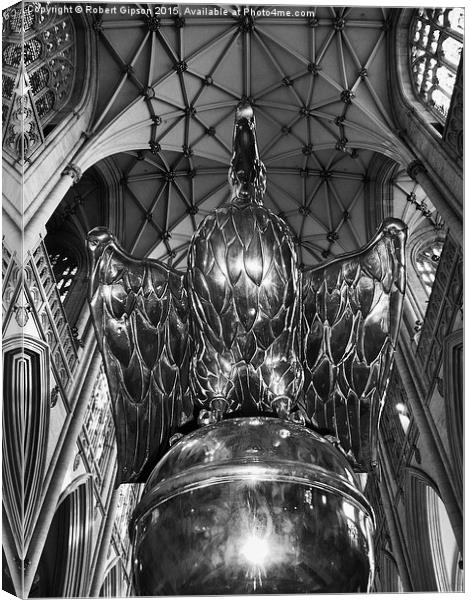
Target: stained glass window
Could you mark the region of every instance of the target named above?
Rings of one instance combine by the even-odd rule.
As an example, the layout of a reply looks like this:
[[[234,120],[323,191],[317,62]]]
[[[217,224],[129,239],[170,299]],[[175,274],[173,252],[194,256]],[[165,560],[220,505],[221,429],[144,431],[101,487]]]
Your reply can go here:
[[[463,46],[464,8],[422,8],[417,11],[412,23],[410,31],[410,62],[412,78],[416,94],[422,103],[428,107],[441,124],[445,123],[449,109]]]

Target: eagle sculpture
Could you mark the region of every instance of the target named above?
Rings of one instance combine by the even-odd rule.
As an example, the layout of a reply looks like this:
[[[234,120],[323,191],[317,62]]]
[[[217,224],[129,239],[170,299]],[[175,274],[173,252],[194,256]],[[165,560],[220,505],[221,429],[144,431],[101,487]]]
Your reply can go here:
[[[293,236],[286,222],[262,205],[267,176],[258,152],[253,108],[245,102],[236,108],[229,178],[231,199],[204,219],[193,237],[189,249],[187,274],[154,259],[136,259],[124,251],[110,231],[99,226],[88,233],[87,244],[90,257],[89,304],[109,384],[116,430],[119,470],[117,483],[144,482],[175,434],[232,416],[265,415],[294,420],[330,436],[358,471],[368,471],[374,466],[377,428],[391,369],[402,309],[405,284],[404,247],[407,227],[399,219],[385,219],[372,241],[358,251],[303,271],[299,269]]]

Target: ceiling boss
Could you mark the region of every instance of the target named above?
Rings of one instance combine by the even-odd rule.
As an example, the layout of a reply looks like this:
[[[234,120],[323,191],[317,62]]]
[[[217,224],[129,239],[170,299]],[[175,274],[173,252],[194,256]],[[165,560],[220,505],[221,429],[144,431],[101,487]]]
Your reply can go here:
[[[157,260],[136,259],[125,252],[109,230],[97,227],[87,235],[90,258],[89,302],[111,392],[118,448],[119,482],[148,482],[132,520],[135,589],[138,595],[333,592],[367,591],[373,564],[372,547],[373,515],[354,472],[369,472],[375,465],[377,429],[393,359],[405,285],[404,247],[407,227],[397,219],[387,219],[369,244],[360,250],[300,272],[293,236],[285,222],[262,205],[267,173],[258,153],[254,111],[246,101],[236,107],[229,178],[231,199],[203,220],[190,244],[188,273],[180,272]]]

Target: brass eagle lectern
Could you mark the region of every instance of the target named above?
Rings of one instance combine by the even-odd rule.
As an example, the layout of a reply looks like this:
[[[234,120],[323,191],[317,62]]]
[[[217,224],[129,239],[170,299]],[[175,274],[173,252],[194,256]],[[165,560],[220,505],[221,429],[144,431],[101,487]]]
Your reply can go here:
[[[373,569],[372,538],[374,518],[356,474],[372,470],[376,462],[377,431],[398,334],[405,284],[404,248],[407,227],[398,219],[387,219],[364,249],[300,272],[293,237],[286,223],[262,204],[267,175],[258,153],[253,108],[243,102],[236,108],[229,178],[231,199],[204,219],[190,243],[187,274],[156,260],[136,259],[125,252],[109,230],[97,227],[88,234],[87,242],[91,260],[89,298],[91,311],[110,387],[118,449],[119,473],[117,483],[146,481],[144,493],[130,524],[134,558],[134,584],[137,595],[350,592],[368,590]]]

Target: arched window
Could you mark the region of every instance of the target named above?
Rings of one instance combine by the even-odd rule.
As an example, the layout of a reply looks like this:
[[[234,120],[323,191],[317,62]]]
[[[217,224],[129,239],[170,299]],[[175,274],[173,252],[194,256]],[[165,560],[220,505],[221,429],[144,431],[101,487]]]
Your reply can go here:
[[[114,529],[115,536],[118,536],[122,547],[126,554],[127,555],[129,547],[129,521],[136,506],[142,494],[143,488],[143,484],[122,484],[120,487],[119,497],[116,512],[115,525],[114,523],[115,531]],[[126,558],[126,556],[121,555],[122,558]]]
[[[45,13],[36,11],[33,3],[16,4],[3,12],[3,47],[2,54],[3,62],[2,85],[3,146],[6,151],[15,158],[26,158],[43,143],[45,137],[57,124],[61,113],[70,101],[74,89],[76,68],[76,36],[72,17],[67,14],[59,16],[55,12]]]
[[[408,407],[405,391],[397,369],[393,369],[381,418],[380,428],[382,435],[383,441],[386,445],[388,455],[392,458],[391,465],[395,475],[398,477],[404,461],[409,447],[409,440],[407,435],[411,424],[411,416]]]
[[[110,407],[111,403],[106,376],[102,367],[96,380],[91,399],[88,405],[84,421],[84,430],[86,434],[87,442],[86,447],[89,454],[90,464],[94,465],[98,477],[102,479],[107,471],[107,465],[111,454],[111,450],[115,444],[115,431]]]
[[[437,120],[435,127],[442,133],[445,122],[448,114],[463,46],[464,8],[424,8],[417,10],[410,28],[410,67],[414,90],[419,100],[430,110]]]
[[[45,238],[45,244],[59,295],[69,323],[73,330],[86,298],[87,283],[86,279],[87,263],[83,242],[78,237],[68,230],[67,234],[48,234]]]
[[[400,423],[404,433],[407,434],[410,424],[410,420],[408,408],[405,403],[399,402],[395,404],[395,409],[398,415]]]
[[[100,174],[95,168],[89,168],[78,182],[69,189],[46,223],[47,234],[44,238],[44,242],[68,321],[73,330],[76,325],[80,326],[80,317],[84,315],[88,286],[88,262],[84,240],[88,231],[97,226],[105,225],[109,222],[107,202],[108,194],[108,188]]]
[[[437,239],[429,240],[420,246],[414,257],[414,266],[420,280],[429,296],[433,286],[438,265],[442,251],[444,243],[442,239],[436,238]]]
[[[50,259],[57,285],[61,301],[64,303],[70,290],[78,271],[78,263],[74,255],[56,251],[50,255]]]

